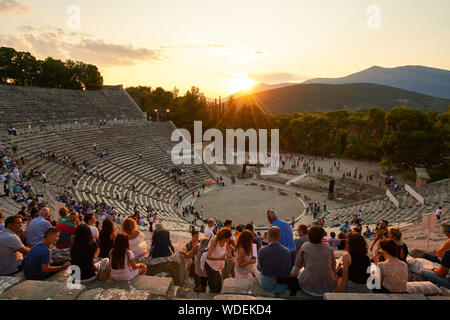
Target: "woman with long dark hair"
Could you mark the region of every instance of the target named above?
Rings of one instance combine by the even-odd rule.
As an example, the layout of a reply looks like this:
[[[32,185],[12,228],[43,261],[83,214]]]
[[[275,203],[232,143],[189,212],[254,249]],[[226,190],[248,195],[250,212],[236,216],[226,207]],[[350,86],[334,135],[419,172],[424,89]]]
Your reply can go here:
[[[236,279],[250,278],[254,277],[252,275],[256,262],[256,258],[253,254],[253,242],[254,236],[252,232],[246,230],[238,235],[236,246],[237,250],[236,269],[235,275]]]
[[[88,225],[84,224],[80,224],[77,228],[75,235],[74,241],[71,247],[70,253],[71,257],[71,264],[79,267],[81,272],[81,282],[88,282],[96,280],[96,274],[95,257],[97,257],[100,251],[97,245],[93,239],[91,231]]]
[[[369,276],[368,269],[371,264],[370,259],[367,255],[367,245],[365,239],[361,234],[352,231],[349,235],[346,241],[346,253],[342,256],[343,264],[343,275],[340,279],[339,278],[337,292],[358,293],[369,293],[370,291],[367,285],[367,280]]]
[[[111,219],[112,218],[106,218],[102,223],[102,227],[99,235],[100,245],[100,252],[99,256],[103,258],[105,258],[109,257],[109,255],[114,243],[114,240],[117,234],[116,231],[114,224]]]
[[[143,275],[146,273],[147,269],[146,265],[141,263],[136,264],[135,259],[133,252],[129,249],[129,240],[127,234],[118,234],[114,241],[114,245],[111,251],[110,257],[111,269],[112,280],[117,281],[127,281],[131,280],[137,276],[138,274]]]

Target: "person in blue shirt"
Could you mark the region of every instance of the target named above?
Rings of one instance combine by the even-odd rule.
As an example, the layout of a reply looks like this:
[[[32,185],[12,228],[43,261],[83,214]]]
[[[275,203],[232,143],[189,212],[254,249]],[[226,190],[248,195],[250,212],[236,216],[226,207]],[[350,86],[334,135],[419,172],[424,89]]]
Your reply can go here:
[[[281,229],[276,226],[272,226],[268,232],[269,240],[270,244],[262,248],[258,253],[258,264],[257,269],[261,272],[260,281],[263,288],[268,291],[274,293],[284,293],[288,287],[288,281],[290,277],[291,262],[290,253],[288,249],[280,243],[281,235]]]
[[[24,262],[24,274],[27,279],[36,280],[40,280],[44,279],[53,274],[59,271],[67,269],[71,264],[67,262],[61,266],[50,266],[51,261],[50,246],[55,246],[59,238],[59,232],[56,228],[52,227],[45,232],[44,239],[40,242],[33,246],[30,251],[27,255]]]
[[[296,252],[296,246],[294,240],[293,233],[291,227],[289,223],[278,219],[275,209],[270,208],[266,213],[268,221],[270,222],[271,226],[276,226],[280,228],[281,237],[279,242],[288,249],[290,253],[291,259],[291,268],[295,264]]]

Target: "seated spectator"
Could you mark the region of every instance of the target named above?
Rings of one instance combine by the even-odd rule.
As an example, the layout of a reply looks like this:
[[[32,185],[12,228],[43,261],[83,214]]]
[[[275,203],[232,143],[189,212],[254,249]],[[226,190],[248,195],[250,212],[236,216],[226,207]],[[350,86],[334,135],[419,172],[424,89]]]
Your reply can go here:
[[[122,223],[121,229],[122,233],[124,233],[128,235],[130,249],[133,253],[135,257],[140,257],[148,255],[148,245],[145,241],[145,236],[142,232],[137,229],[137,225],[135,220],[131,218],[126,218]]]
[[[59,238],[55,246],[60,249],[69,248],[71,247],[74,236],[77,228],[78,222],[78,215],[76,212],[72,212],[66,219],[60,219],[56,225],[56,229],[60,231]]]
[[[94,281],[96,278],[96,272],[97,266],[95,263],[95,259],[99,254],[99,248],[97,244],[92,237],[92,233],[88,225],[84,224],[80,224],[77,228],[75,235],[74,241],[71,247],[70,253],[72,265],[80,267],[81,275],[80,282],[83,283]]]
[[[104,258],[105,258],[109,257],[111,249],[113,248],[114,240],[117,234],[114,224],[111,218],[106,218],[102,223],[102,227],[100,233],[99,232],[100,248],[100,252],[99,257]]]
[[[250,231],[246,230],[239,234],[236,243],[237,255],[235,267],[235,278],[238,279],[251,278],[254,276],[252,275],[256,262],[256,257],[253,251],[253,235]]]
[[[151,247],[150,251],[152,258],[167,257],[172,255],[175,251],[170,239],[170,232],[162,226],[162,222],[155,225],[155,230],[152,236]]]
[[[437,285],[445,288],[450,289],[450,278],[449,274],[450,264],[450,250],[447,250],[441,260],[441,266],[432,270],[423,269],[419,274],[421,278],[425,281],[430,281]]]
[[[5,221],[5,226],[4,230],[0,232],[0,276],[8,276],[20,271],[23,269],[23,255],[27,255],[30,250],[28,247],[24,246],[17,234],[20,232],[22,225],[22,218],[18,215],[8,217]]]
[[[4,213],[0,211],[0,230],[1,232],[4,228],[4,219],[5,215]]]
[[[346,222],[340,227],[340,231],[346,236],[348,236],[350,229],[349,223],[348,221],[344,221]]]
[[[367,245],[363,236],[358,233],[351,233],[347,239],[346,244],[346,253],[342,256],[343,264],[343,276],[339,278],[337,292],[358,293],[371,293],[367,285],[367,281],[369,274],[367,271],[371,264],[370,259],[367,255]]]
[[[331,232],[329,238],[327,238],[327,241],[331,248],[335,250],[339,250],[338,247],[339,241],[340,240],[336,239],[336,235],[335,232]]]
[[[303,245],[305,243],[309,241],[307,237],[307,226],[303,224],[300,224],[297,228],[297,233],[299,237],[294,240],[294,242],[296,246],[296,254],[297,256],[298,252]]]
[[[130,281],[138,275],[145,275],[147,270],[147,266],[145,264],[141,263],[136,264],[134,255],[129,248],[129,242],[127,234],[118,234],[115,238],[113,247],[110,254],[110,260],[111,272],[112,280],[117,281]]]
[[[338,239],[338,250],[345,250],[346,244],[346,239],[347,237],[341,232],[340,234],[339,232]]]
[[[65,220],[68,220],[69,216],[69,210],[67,208],[63,207],[62,209],[61,207],[58,213],[60,217],[61,218],[57,221]]]
[[[199,244],[200,246],[199,237],[199,231],[194,230],[190,233],[192,238],[186,245],[186,251],[183,250],[179,253],[186,259],[192,259],[192,263],[190,264],[189,271],[189,276],[193,278],[195,286],[194,292],[206,292],[207,281],[207,277],[202,276],[197,274],[196,269],[196,262],[199,251]]]
[[[432,253],[424,253],[423,258],[431,261],[434,262],[441,264],[441,258],[442,260],[444,254],[449,250],[450,250],[450,224],[448,223],[444,223],[441,225],[441,229],[444,235],[448,238],[439,249],[436,250]]]
[[[222,277],[221,272],[225,265],[225,262],[231,255],[229,244],[232,234],[230,228],[223,228],[218,231],[216,236],[212,238],[209,242],[207,251],[203,253],[201,260],[201,269],[206,271],[208,279],[208,285],[211,293],[220,293],[222,288]]]
[[[273,293],[283,293],[287,288],[287,284],[289,277],[289,273],[291,266],[291,259],[289,249],[288,249],[280,243],[281,235],[280,227],[275,226],[271,226],[268,232],[269,240],[269,245],[262,248],[258,253],[258,261],[257,270],[261,272],[259,280],[264,289]]]
[[[398,258],[402,261],[406,263],[406,261],[408,254],[408,248],[406,244],[401,240],[402,236],[402,233],[399,228],[392,227],[391,229],[390,227],[388,234],[388,238],[389,240],[393,240],[396,244],[398,248]]]
[[[59,236],[59,232],[56,228],[52,227],[45,232],[43,241],[40,242],[33,246],[30,251],[27,255],[24,262],[24,274],[26,279],[37,280],[42,280],[54,274],[59,271],[67,269],[71,264],[68,262],[61,266],[51,266],[51,254],[50,247],[55,246],[58,240]]]
[[[96,226],[97,219],[96,218],[94,214],[90,213],[85,216],[85,222],[89,227],[91,231],[94,241],[98,243],[96,244],[99,244],[99,232],[97,227]]]
[[[308,237],[310,242],[303,245],[298,254],[295,263],[295,267],[292,271],[292,277],[298,277],[301,290],[310,295],[320,297],[327,292],[334,292],[337,286],[335,273],[336,263],[333,252],[333,249],[326,243],[321,243],[326,231],[321,227],[316,225],[308,228]]]
[[[49,220],[50,212],[49,208],[43,207],[40,211],[38,217],[34,219],[30,222],[26,231],[26,242],[29,248],[32,248],[36,244],[42,241],[44,237],[45,233],[51,226],[51,224]]]
[[[367,238],[371,238],[372,236],[372,232],[369,228],[369,226],[366,226],[366,229],[364,233],[362,234]]]
[[[296,255],[295,257],[296,247],[293,237],[293,233],[289,223],[278,219],[277,212],[273,209],[268,209],[266,214],[269,222],[272,226],[276,226],[280,228],[281,236],[280,241],[281,245],[282,245],[289,249],[291,257],[291,266],[293,266],[295,261]]]
[[[381,288],[372,290],[376,293],[407,293],[408,269],[408,265],[404,262],[398,259],[398,246],[393,240],[383,239],[380,243],[380,248],[374,256],[373,259],[375,263],[380,269],[381,284]],[[382,263],[379,257],[384,256],[384,260]]]

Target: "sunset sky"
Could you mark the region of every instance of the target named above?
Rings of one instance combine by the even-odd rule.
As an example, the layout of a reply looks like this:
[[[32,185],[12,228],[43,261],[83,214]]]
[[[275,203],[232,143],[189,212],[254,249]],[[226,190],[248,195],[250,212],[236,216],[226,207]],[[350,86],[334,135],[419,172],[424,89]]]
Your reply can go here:
[[[0,45],[28,51],[41,59],[51,55],[56,58],[80,60],[98,65],[106,84],[143,85],[173,89],[176,85],[182,93],[195,84],[209,97],[224,96],[257,83],[299,82],[316,77],[339,77],[374,66],[393,67],[405,65],[422,65],[450,70],[450,0],[444,0],[255,0],[107,0],[0,0]],[[67,10],[72,4],[80,7],[80,29],[69,28],[67,22],[70,16]],[[374,15],[366,11],[373,4],[380,9],[380,29],[369,28],[366,21]]]

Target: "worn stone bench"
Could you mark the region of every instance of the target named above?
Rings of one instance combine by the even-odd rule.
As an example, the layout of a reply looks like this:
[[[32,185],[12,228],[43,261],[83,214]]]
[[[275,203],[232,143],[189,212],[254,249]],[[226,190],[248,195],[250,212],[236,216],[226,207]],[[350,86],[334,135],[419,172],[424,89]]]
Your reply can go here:
[[[393,294],[371,293],[324,293],[324,300],[428,300],[425,296],[421,294]]]

